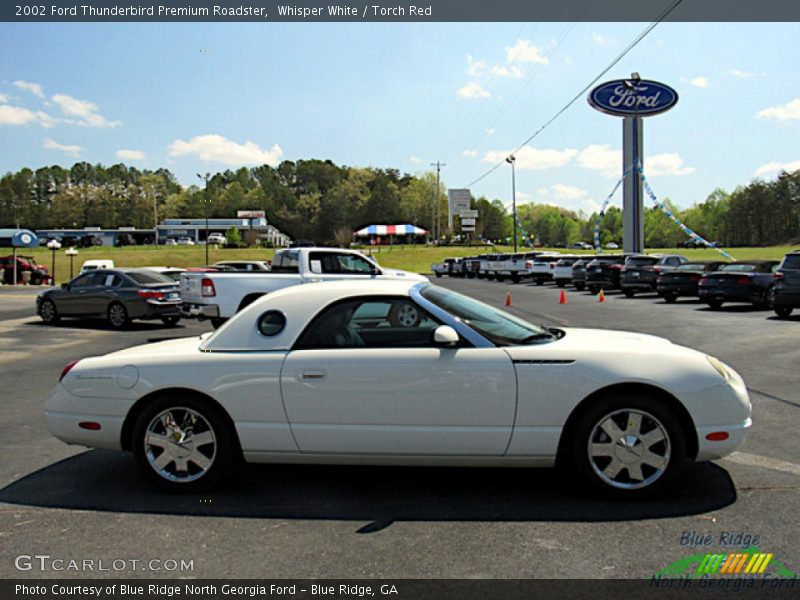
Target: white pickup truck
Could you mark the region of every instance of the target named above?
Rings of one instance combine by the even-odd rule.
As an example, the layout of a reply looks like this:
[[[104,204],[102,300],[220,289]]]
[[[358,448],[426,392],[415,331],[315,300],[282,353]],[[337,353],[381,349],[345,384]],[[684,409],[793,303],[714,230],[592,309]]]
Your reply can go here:
[[[182,302],[182,315],[186,318],[211,319],[213,326],[218,327],[237,312],[265,294],[290,286],[314,282],[338,280],[354,280],[361,281],[367,278],[428,281],[424,276],[404,271],[384,269],[371,259],[356,251],[334,248],[304,247],[278,250],[273,258],[271,271],[259,272],[186,272],[181,275],[180,291]]]

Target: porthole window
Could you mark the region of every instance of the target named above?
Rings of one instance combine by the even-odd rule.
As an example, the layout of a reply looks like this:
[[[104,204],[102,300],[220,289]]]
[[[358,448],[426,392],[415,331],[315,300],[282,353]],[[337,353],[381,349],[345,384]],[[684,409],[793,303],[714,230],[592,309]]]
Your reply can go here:
[[[258,330],[263,335],[269,337],[277,335],[285,328],[286,322],[285,316],[280,311],[268,311],[260,316],[258,323]]]

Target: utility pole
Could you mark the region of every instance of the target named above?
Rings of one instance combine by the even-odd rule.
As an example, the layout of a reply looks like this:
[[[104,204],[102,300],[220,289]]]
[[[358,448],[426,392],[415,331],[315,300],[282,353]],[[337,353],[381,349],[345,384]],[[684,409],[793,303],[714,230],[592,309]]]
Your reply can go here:
[[[208,172],[204,175],[198,173],[197,176],[205,182],[204,197],[203,206],[204,204],[205,228],[205,265],[209,265],[209,255],[208,232],[208,204],[209,200],[208,191],[208,183],[210,178],[210,174]]]
[[[515,182],[515,159],[514,155],[510,155],[505,161],[511,165],[512,173],[512,202],[513,224],[513,234],[514,252],[517,253],[517,220],[516,205]]]
[[[438,240],[441,234],[440,219],[440,199],[439,195],[440,191],[440,168],[446,166],[446,163],[442,163],[438,161],[435,163],[431,163],[431,166],[435,166],[437,174],[435,195],[434,196],[435,219],[436,239]]]

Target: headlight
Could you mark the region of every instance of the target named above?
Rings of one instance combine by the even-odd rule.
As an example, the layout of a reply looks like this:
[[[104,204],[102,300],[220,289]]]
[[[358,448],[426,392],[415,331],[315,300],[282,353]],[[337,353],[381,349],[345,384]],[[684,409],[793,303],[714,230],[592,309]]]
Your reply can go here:
[[[735,377],[729,368],[723,363],[719,360],[714,357],[707,355],[706,357],[708,361],[721,376],[728,382],[734,381]]]

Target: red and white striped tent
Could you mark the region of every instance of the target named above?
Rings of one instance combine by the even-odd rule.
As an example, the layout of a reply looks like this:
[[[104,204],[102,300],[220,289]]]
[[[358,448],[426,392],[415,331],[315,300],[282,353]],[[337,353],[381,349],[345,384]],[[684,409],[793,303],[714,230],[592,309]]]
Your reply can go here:
[[[381,236],[413,235],[418,236],[428,235],[428,231],[410,224],[399,224],[397,225],[371,225],[354,232],[354,235],[358,237]]]

